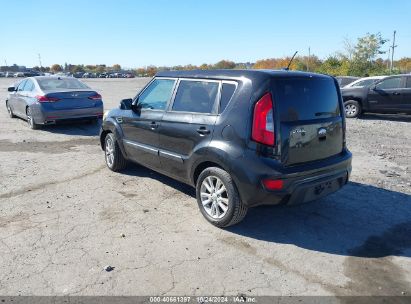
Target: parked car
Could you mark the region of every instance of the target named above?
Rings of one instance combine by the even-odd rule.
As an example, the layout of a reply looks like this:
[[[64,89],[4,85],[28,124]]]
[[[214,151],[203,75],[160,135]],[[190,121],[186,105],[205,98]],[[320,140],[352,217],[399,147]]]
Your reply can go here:
[[[395,75],[393,76],[386,77],[370,85],[361,87],[343,88],[341,91],[343,97],[346,116],[350,118],[359,117],[363,112],[384,113],[406,113],[411,114],[411,75]]]
[[[131,73],[127,73],[126,75],[125,73],[125,78],[135,78],[135,75]]]
[[[103,116],[103,103],[101,95],[87,86],[76,78],[62,77],[48,77],[40,76],[27,78],[23,80],[17,85],[8,88],[9,94],[6,105],[9,115],[12,119],[16,116],[26,119],[30,128],[35,129],[42,125],[54,124],[58,122],[72,120],[89,120],[94,121]]]
[[[345,86],[344,87],[344,88],[359,87],[368,86],[372,84],[373,84],[379,80],[383,79],[384,78],[388,76],[372,76],[370,77],[361,78]]]
[[[342,88],[351,83],[359,79],[359,77],[343,76],[337,76],[336,78],[340,87],[341,88]]]
[[[22,72],[16,72],[14,75],[15,78],[21,77],[25,77],[24,73]]]
[[[0,73],[0,77],[5,77],[7,75],[5,73],[1,72]]]
[[[136,162],[195,187],[199,209],[207,220],[218,227],[226,227],[237,223],[245,217],[248,208],[263,204],[296,204],[318,199],[336,191],[348,182],[351,169],[351,154],[346,146],[344,109],[337,81],[329,76],[308,73],[285,71],[216,70],[212,71],[169,71],[158,73],[152,80],[135,98],[122,100],[119,108],[105,114],[100,134],[100,139],[108,168],[113,171],[119,171],[125,168],[128,161]]]

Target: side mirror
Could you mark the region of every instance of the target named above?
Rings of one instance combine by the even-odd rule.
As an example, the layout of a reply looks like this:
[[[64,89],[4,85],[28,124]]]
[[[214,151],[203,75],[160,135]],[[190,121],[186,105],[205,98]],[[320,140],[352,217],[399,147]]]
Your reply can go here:
[[[371,86],[371,90],[375,91],[376,89],[377,91],[377,86],[375,84]]]
[[[8,87],[8,92],[15,92],[16,90],[16,88],[14,87]]]
[[[130,98],[128,99],[124,99],[120,101],[120,109],[125,110],[131,110],[132,108],[132,99]]]

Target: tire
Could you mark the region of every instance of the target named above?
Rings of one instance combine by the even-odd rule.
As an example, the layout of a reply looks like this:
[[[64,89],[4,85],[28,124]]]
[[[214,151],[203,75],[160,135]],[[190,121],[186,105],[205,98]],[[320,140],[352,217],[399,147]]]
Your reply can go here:
[[[108,133],[105,138],[105,146],[104,144],[105,158],[106,164],[109,169],[115,172],[118,172],[124,169],[127,165],[127,161],[124,157],[115,137],[113,133]]]
[[[217,167],[210,167],[201,172],[198,178],[196,186],[196,195],[199,208],[204,217],[212,224],[218,227],[226,227],[234,225],[243,220],[246,215],[248,209],[241,200],[237,189],[229,173],[222,169]],[[224,186],[225,191],[221,192]]]
[[[357,101],[353,100],[349,100],[344,103],[344,108],[345,114],[347,118],[355,118],[360,116],[362,112],[362,108],[360,103]]]
[[[6,107],[10,118],[14,118],[16,117],[13,112],[7,100],[6,102]]]
[[[28,106],[26,110],[27,120],[28,126],[33,130],[39,129],[39,125],[35,123],[34,118],[32,116],[31,108],[29,107]]]

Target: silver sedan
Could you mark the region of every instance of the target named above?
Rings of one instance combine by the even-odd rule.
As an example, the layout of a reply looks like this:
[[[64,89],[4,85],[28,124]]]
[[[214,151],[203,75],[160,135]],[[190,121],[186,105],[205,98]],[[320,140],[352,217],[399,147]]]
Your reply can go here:
[[[16,85],[8,88],[9,94],[6,105],[10,118],[17,116],[26,119],[30,128],[35,129],[42,125],[54,124],[61,121],[82,120],[96,120],[103,116],[103,103],[101,95],[77,79],[69,77],[58,77],[41,76],[27,78],[23,80]]]

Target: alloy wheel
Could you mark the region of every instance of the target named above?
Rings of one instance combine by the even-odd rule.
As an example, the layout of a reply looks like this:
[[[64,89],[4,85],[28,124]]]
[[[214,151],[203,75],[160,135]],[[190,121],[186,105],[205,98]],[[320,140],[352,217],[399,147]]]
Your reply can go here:
[[[108,165],[110,168],[113,167],[115,155],[115,150],[114,143],[111,137],[108,137],[106,141],[105,151],[106,157],[106,161]]]
[[[201,198],[201,202],[204,209],[209,216],[214,219],[219,219],[223,218],[226,214],[228,210],[229,201],[227,189],[221,179],[215,176],[207,176],[203,181],[201,185],[200,194]]]
[[[356,105],[352,104],[347,104],[346,106],[345,104],[345,109],[346,115],[347,115],[351,116],[356,114],[358,110]]]
[[[29,107],[27,110],[27,122],[29,126],[30,127],[32,128],[34,124],[34,123],[32,115],[31,110]]]

